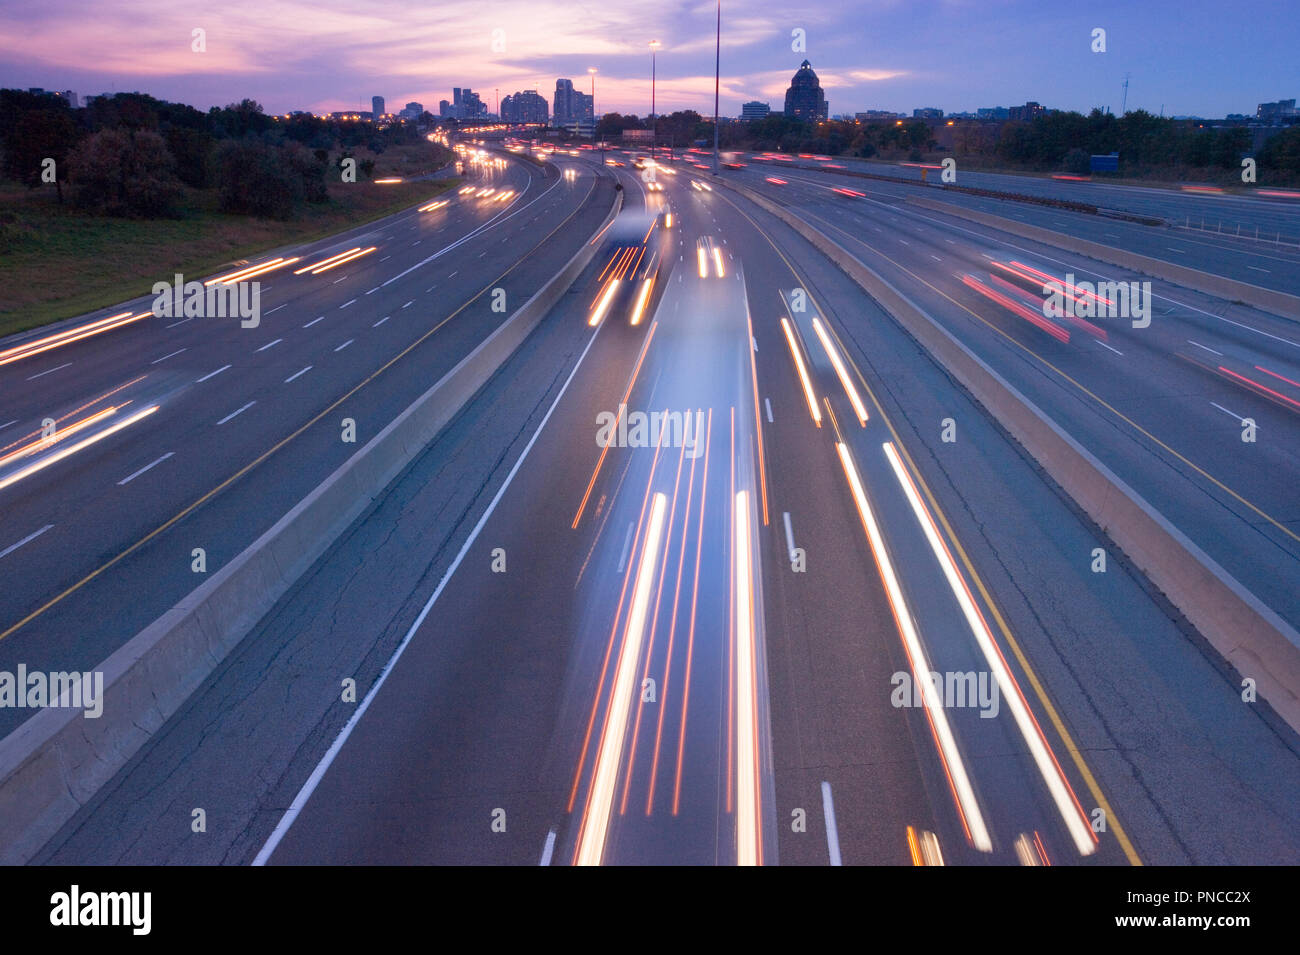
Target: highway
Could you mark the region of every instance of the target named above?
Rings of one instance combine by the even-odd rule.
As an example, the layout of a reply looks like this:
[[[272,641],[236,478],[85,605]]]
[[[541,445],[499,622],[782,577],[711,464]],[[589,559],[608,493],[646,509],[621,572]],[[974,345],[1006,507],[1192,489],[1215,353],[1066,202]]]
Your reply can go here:
[[[471,172],[472,192],[450,191],[428,212],[415,209],[303,248],[278,250],[255,261],[293,260],[262,276],[261,322],[246,329],[238,318],[147,318],[54,347],[31,344],[116,314],[147,315],[152,296],[4,342],[3,384],[0,549],[7,584],[0,598],[0,667],[91,668],[198,585],[193,550],[202,548],[207,574],[241,551],[477,344],[573,254],[608,206],[611,181],[562,179],[526,161]],[[63,440],[49,456],[97,431],[74,429],[111,408],[108,424],[156,406],[157,412],[29,475],[30,461],[42,459],[42,419],[53,418]],[[22,710],[0,709],[0,733],[11,730],[23,717]],[[356,442],[344,442],[344,418],[355,422]],[[494,288],[506,294],[494,310]],[[297,272],[323,262],[321,271]]]
[[[1244,864],[1300,861],[1300,739],[1265,706],[1243,706],[1232,671],[1118,553],[1103,574],[1089,570],[1102,535],[977,404],[838,268],[769,214],[685,166],[648,186],[627,166],[614,168],[629,210],[565,299],[456,420],[278,604],[165,727],[50,843],[36,861],[57,863],[962,864]],[[774,185],[754,166],[734,178],[775,197],[896,282],[1289,620],[1295,621],[1295,498],[1278,474],[1295,474],[1295,414],[1187,360],[1187,341],[1291,375],[1294,323],[1155,283],[1160,305],[1150,327],[1055,337],[963,280],[996,290],[996,264],[1090,275],[1089,263],[924,211],[885,192],[845,198],[812,173]],[[609,171],[568,158],[578,196],[539,214],[559,225]],[[1246,448],[1218,402],[1258,422],[1259,440]],[[652,413],[676,415],[681,428],[637,428]],[[256,505],[271,518],[295,490]],[[208,814],[202,837],[189,826],[194,806]],[[600,221],[594,214],[572,232],[582,242]]]
[[[964,169],[962,159],[957,155],[955,185],[1042,198],[1090,204],[1108,212],[1120,212],[1164,221],[1170,227],[1189,231],[1185,238],[1212,241],[1227,247],[1241,237],[1240,248],[1264,254],[1300,251],[1300,196],[1293,190],[1270,188],[1267,184],[1243,185],[1248,194],[1234,194],[1198,184],[1188,184],[1179,189],[1107,183],[1103,177],[1048,177],[981,172]],[[833,170],[865,173],[914,183],[922,180],[942,186],[941,168],[921,168],[921,164],[895,164],[841,157],[775,158],[776,154],[749,154],[745,161],[758,163],[780,177],[780,169],[819,170],[838,176]]]
[[[789,207],[905,291],[1071,433],[1293,626],[1300,621],[1300,516],[1292,486],[1276,476],[1295,472],[1300,440],[1300,324],[1154,280],[1151,325],[1137,328],[1131,320],[1097,319],[1094,332],[1076,326],[1068,342],[1060,340],[1013,309],[1020,298],[1002,293],[1015,270],[1049,278],[1144,280],[1142,276],[962,220],[876,194],[850,198],[833,192],[834,182],[791,176],[784,185],[770,183],[761,173],[745,170],[740,179]],[[1246,417],[1258,425],[1254,443],[1241,440]]]

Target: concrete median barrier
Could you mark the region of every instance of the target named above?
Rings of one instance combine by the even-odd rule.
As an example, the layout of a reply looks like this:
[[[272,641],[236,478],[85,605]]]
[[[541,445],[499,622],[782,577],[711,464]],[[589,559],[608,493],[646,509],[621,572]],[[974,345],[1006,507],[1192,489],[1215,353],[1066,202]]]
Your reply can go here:
[[[466,357],[258,539],[175,606],[95,668],[104,674],[102,716],[90,719],[74,708],[44,708],[0,742],[0,864],[21,864],[27,861],[155,734],[273,606],[494,375],[568,290],[598,250],[593,238],[582,246],[563,268]],[[595,236],[614,220],[623,202],[617,192],[611,209]]]
[[[926,198],[908,196],[906,202],[937,212],[974,222],[1167,281],[1229,301],[1242,303],[1286,318],[1300,320],[1300,297],[1235,280],[1048,229]]]
[[[833,240],[825,236],[788,209],[742,186],[717,180],[786,223],[830,259],[880,305],[1015,438],[1244,679],[1253,679],[1259,693],[1292,728],[1300,732],[1300,635],[1054,421],[897,288]]]

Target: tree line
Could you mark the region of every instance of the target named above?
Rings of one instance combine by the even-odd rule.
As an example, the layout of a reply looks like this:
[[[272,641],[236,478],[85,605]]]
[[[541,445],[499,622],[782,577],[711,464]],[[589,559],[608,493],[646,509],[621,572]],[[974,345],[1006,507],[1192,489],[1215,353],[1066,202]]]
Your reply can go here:
[[[1210,129],[1195,121],[1167,119],[1137,109],[1120,117],[1098,110],[1087,113],[1053,111],[1028,121],[1008,121],[997,124],[954,120],[952,155],[980,157],[1014,169],[1088,174],[1091,155],[1119,152],[1120,173],[1137,175],[1154,170],[1240,170],[1242,158],[1251,154],[1251,132],[1243,127]],[[908,119],[861,122],[839,120],[811,123],[773,113],[756,121],[723,123],[720,130],[721,148],[844,156],[920,159],[938,149],[934,129],[922,120]],[[1281,174],[1279,179],[1300,180],[1300,126],[1292,126],[1266,141],[1255,156],[1260,170]],[[712,145],[713,121],[691,110],[660,116],[656,125],[659,143],[683,146],[702,140]],[[618,139],[626,129],[649,129],[650,118],[609,112],[597,125],[597,138]]]
[[[420,140],[415,128],[401,123],[378,127],[370,123],[337,121],[304,114],[279,119],[265,114],[261,105],[249,99],[205,112],[135,92],[97,98],[81,109],[72,109],[63,97],[6,88],[0,91],[0,174],[33,187],[53,183],[62,203],[66,186],[73,204],[92,213],[111,216],[162,217],[179,215],[187,189],[212,191],[222,212],[288,219],[300,203],[327,202],[326,177],[362,146],[377,154],[392,146]],[[370,177],[373,159],[357,161],[358,177]]]

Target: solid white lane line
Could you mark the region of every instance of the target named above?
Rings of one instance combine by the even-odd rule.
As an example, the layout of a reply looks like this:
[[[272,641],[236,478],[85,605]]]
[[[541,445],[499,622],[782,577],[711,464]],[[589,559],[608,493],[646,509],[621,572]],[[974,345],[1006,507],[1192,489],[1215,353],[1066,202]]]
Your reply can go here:
[[[284,382],[286,384],[291,382],[313,368],[315,366],[309,365],[287,378]]]
[[[55,525],[48,524],[0,552],[0,559],[13,552],[50,529]]]
[[[54,368],[50,369],[32,376],[26,379],[27,381],[31,381],[43,376],[63,369],[70,366],[73,362],[69,362]]]
[[[264,345],[257,349],[258,352],[264,351],[283,341],[284,340],[280,338],[278,338]]]
[[[338,352],[342,350],[352,343],[355,339],[349,339],[334,349],[334,352]]]
[[[1122,357],[1123,353],[1106,343],[1099,340],[1094,339],[1098,345],[1105,348]]]
[[[167,452],[167,453],[123,479],[117,482],[117,486],[121,486],[126,484],[143,474],[162,462],[174,455],[174,452]]]
[[[1216,408],[1221,411],[1236,419],[1240,422],[1245,420],[1243,417],[1236,413],[1229,410],[1215,402],[1211,401],[1210,403]]]
[[[201,383],[212,378],[233,366],[228,364],[196,380],[196,383]]]
[[[1224,354],[1200,343],[1189,339],[1187,342],[1197,347],[1201,348],[1217,356],[1223,357],[1221,356]]]
[[[222,425],[235,417],[255,404],[256,400],[250,402],[223,418],[218,421],[216,425]]]
[[[842,866],[836,819],[829,781],[823,781],[821,785],[823,804],[823,809],[827,838],[828,848],[831,866]]]
[[[536,430],[437,586],[375,682],[304,784],[262,848],[253,861],[254,866],[265,865],[310,798],[315,789],[378,693],[380,689],[478,537],[519,470],[583,363],[599,332],[598,327]]]

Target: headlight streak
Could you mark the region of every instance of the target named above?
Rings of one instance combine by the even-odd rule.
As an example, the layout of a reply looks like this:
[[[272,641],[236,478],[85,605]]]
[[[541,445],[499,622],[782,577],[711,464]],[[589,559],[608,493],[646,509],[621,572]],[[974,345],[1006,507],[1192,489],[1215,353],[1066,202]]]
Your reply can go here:
[[[959,605],[982,653],[1001,690],[1023,739],[1080,854],[1089,855],[1096,850],[1097,840],[1080,805],[1029,708],[966,584],[921,499],[892,442],[885,442],[883,449]]]
[[[735,493],[733,550],[737,687],[736,706],[736,817],[737,865],[747,866],[762,865],[760,821],[761,801],[759,793],[756,644],[749,503],[747,491],[742,490]]]
[[[632,326],[638,325],[642,319],[654,282],[654,277],[649,277],[642,281],[642,287],[635,304],[630,322]]]
[[[725,277],[725,271],[719,247],[715,245],[712,248],[713,257],[716,267],[718,277],[721,278]]]
[[[656,492],[652,503],[647,534],[638,569],[623,644],[620,652],[609,704],[609,714],[598,753],[575,861],[577,865],[600,865],[603,856],[628,720],[645,626],[648,603],[655,576],[654,568],[663,532],[666,494]]]
[[[346,264],[359,258],[376,251],[377,247],[372,246],[362,250],[355,250],[347,254],[343,257],[324,265],[312,269],[310,274],[315,275],[321,274],[343,264]]]
[[[351,249],[328,257],[318,262],[310,264],[294,271],[293,275],[300,275],[315,270],[315,269],[360,251],[362,247],[355,247]]]
[[[41,451],[46,450],[114,414],[124,406],[110,406],[63,428],[57,428],[52,436],[39,438],[0,457],[0,466]]]
[[[107,437],[141,420],[159,409],[159,406],[155,405],[144,409],[113,425],[49,456],[33,463],[7,477],[0,479],[0,490],[5,488]]]
[[[820,429],[822,418],[809,376],[788,318],[782,317],[781,323],[795,363],[812,419]]]
[[[618,278],[614,278],[609,281],[605,293],[600,299],[592,313],[588,323],[592,327],[599,325],[603,319],[622,280]]]
[[[154,316],[151,310],[132,315],[129,311],[93,321],[84,325],[69,329],[12,347],[0,352],[0,366],[21,360],[140,320]]]
[[[906,833],[909,850],[913,866],[941,866],[945,865],[937,837],[933,832],[926,830],[917,831],[914,827],[909,825],[906,829]]]
[[[921,688],[923,701],[967,836],[978,851],[992,852],[992,844],[990,836],[941,700],[929,676],[932,669],[922,646],[873,512],[868,501],[855,465],[845,443],[841,441],[835,445],[865,530],[911,666],[914,682]]]
[[[846,392],[861,426],[865,427],[868,417],[868,412],[850,378],[838,352],[824,327],[816,316],[812,321],[813,327],[829,357],[842,385]]]

